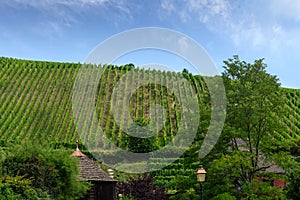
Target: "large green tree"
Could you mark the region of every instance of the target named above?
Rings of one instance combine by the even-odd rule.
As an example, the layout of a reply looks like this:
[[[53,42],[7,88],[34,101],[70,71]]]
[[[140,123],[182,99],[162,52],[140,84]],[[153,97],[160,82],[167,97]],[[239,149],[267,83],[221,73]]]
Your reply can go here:
[[[219,144],[224,145],[220,149],[222,153],[219,159],[213,162],[209,170],[212,179],[214,179],[214,185],[212,189],[217,193],[230,193],[242,198],[259,198],[259,196],[271,195],[280,196],[284,195],[281,189],[269,187],[269,184],[261,184],[256,181],[258,176],[262,176],[269,167],[276,164],[282,164],[287,157],[280,150],[282,143],[276,139],[275,135],[284,131],[280,121],[283,109],[283,103],[280,93],[280,84],[277,77],[266,72],[267,65],[263,63],[263,59],[255,60],[253,64],[239,60],[239,56],[235,56],[225,61],[224,71],[222,75],[226,91],[227,99],[227,113],[226,120],[222,135]],[[264,190],[255,189],[263,186]],[[271,178],[272,174],[266,175]]]

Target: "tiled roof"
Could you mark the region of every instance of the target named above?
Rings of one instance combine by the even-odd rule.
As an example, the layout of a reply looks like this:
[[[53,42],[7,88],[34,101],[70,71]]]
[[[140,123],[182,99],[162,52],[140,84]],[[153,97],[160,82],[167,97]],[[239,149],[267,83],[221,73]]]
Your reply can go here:
[[[117,181],[112,178],[104,171],[99,167],[91,160],[77,148],[79,147],[77,145],[76,150],[71,156],[76,157],[79,159],[79,168],[80,172],[79,175],[79,179],[83,180],[92,181],[112,182],[116,182]]]
[[[82,156],[78,158],[80,159],[79,167],[80,171],[79,178],[80,179],[91,181],[98,181],[113,182],[117,182],[107,174],[91,160],[86,156]]]
[[[276,165],[273,165],[266,169],[267,172],[271,172],[281,174],[285,173],[285,170],[280,167],[280,166]]]

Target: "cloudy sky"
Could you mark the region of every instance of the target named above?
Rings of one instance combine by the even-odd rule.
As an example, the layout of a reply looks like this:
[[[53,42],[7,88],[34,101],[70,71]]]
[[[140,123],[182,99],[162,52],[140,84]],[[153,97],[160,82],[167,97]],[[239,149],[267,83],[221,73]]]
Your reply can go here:
[[[193,39],[202,46],[214,62],[221,73],[223,62],[237,53],[241,59],[252,63],[255,59],[264,58],[270,73],[278,76],[283,87],[300,88],[300,0],[243,0],[239,1],[229,0],[155,0],[151,1],[139,0],[0,0],[0,56],[28,59],[73,62],[84,62],[88,55],[97,45],[113,35],[131,29],[147,27],[159,27],[174,30],[186,35]],[[121,59],[115,63],[129,62],[139,65],[150,62],[168,64],[172,68],[179,67],[174,65],[185,65],[185,63],[162,52],[151,52],[147,50]]]

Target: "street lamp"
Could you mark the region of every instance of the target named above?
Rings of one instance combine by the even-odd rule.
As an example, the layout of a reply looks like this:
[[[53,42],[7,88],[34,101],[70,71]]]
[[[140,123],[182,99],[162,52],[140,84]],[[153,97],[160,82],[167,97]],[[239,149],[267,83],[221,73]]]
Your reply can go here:
[[[203,197],[204,189],[203,184],[205,180],[206,174],[206,172],[202,165],[200,165],[198,171],[196,172],[197,180],[200,184],[201,186],[201,200],[205,199]]]

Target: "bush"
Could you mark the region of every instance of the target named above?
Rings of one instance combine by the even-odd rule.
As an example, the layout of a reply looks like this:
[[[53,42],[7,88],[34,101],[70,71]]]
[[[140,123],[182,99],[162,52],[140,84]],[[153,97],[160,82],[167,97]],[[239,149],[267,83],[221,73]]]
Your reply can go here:
[[[236,200],[236,197],[231,195],[230,193],[223,193],[218,195],[215,197],[211,199],[213,200]]]
[[[1,177],[0,180],[0,199],[21,200],[37,200],[44,199],[44,200],[49,198],[49,195],[45,192],[44,192],[40,189],[39,189],[32,187],[32,181],[29,179],[24,178],[24,176],[20,176],[12,177],[7,176],[5,177]]]
[[[30,143],[22,143],[24,144],[11,146],[7,150],[7,154],[2,164],[2,177],[8,176],[13,177],[22,176],[25,180],[30,179],[32,187],[37,190],[40,190],[49,194],[54,199],[62,199],[66,200],[79,198],[84,195],[87,190],[89,184],[85,182],[81,182],[77,179],[79,172],[77,159],[70,156],[71,152],[64,150],[55,150],[51,149],[46,146]]]
[[[164,188],[161,188],[154,185],[154,182],[153,178],[146,174],[136,179],[133,179],[127,182],[118,183],[117,188],[118,194],[122,194],[122,196],[131,199],[132,196],[135,200],[164,200],[168,199],[168,197]]]
[[[299,164],[295,167],[290,167],[292,168],[288,171],[287,178],[287,188],[286,186],[287,195],[290,199],[297,200],[295,199],[300,199],[300,164]]]

